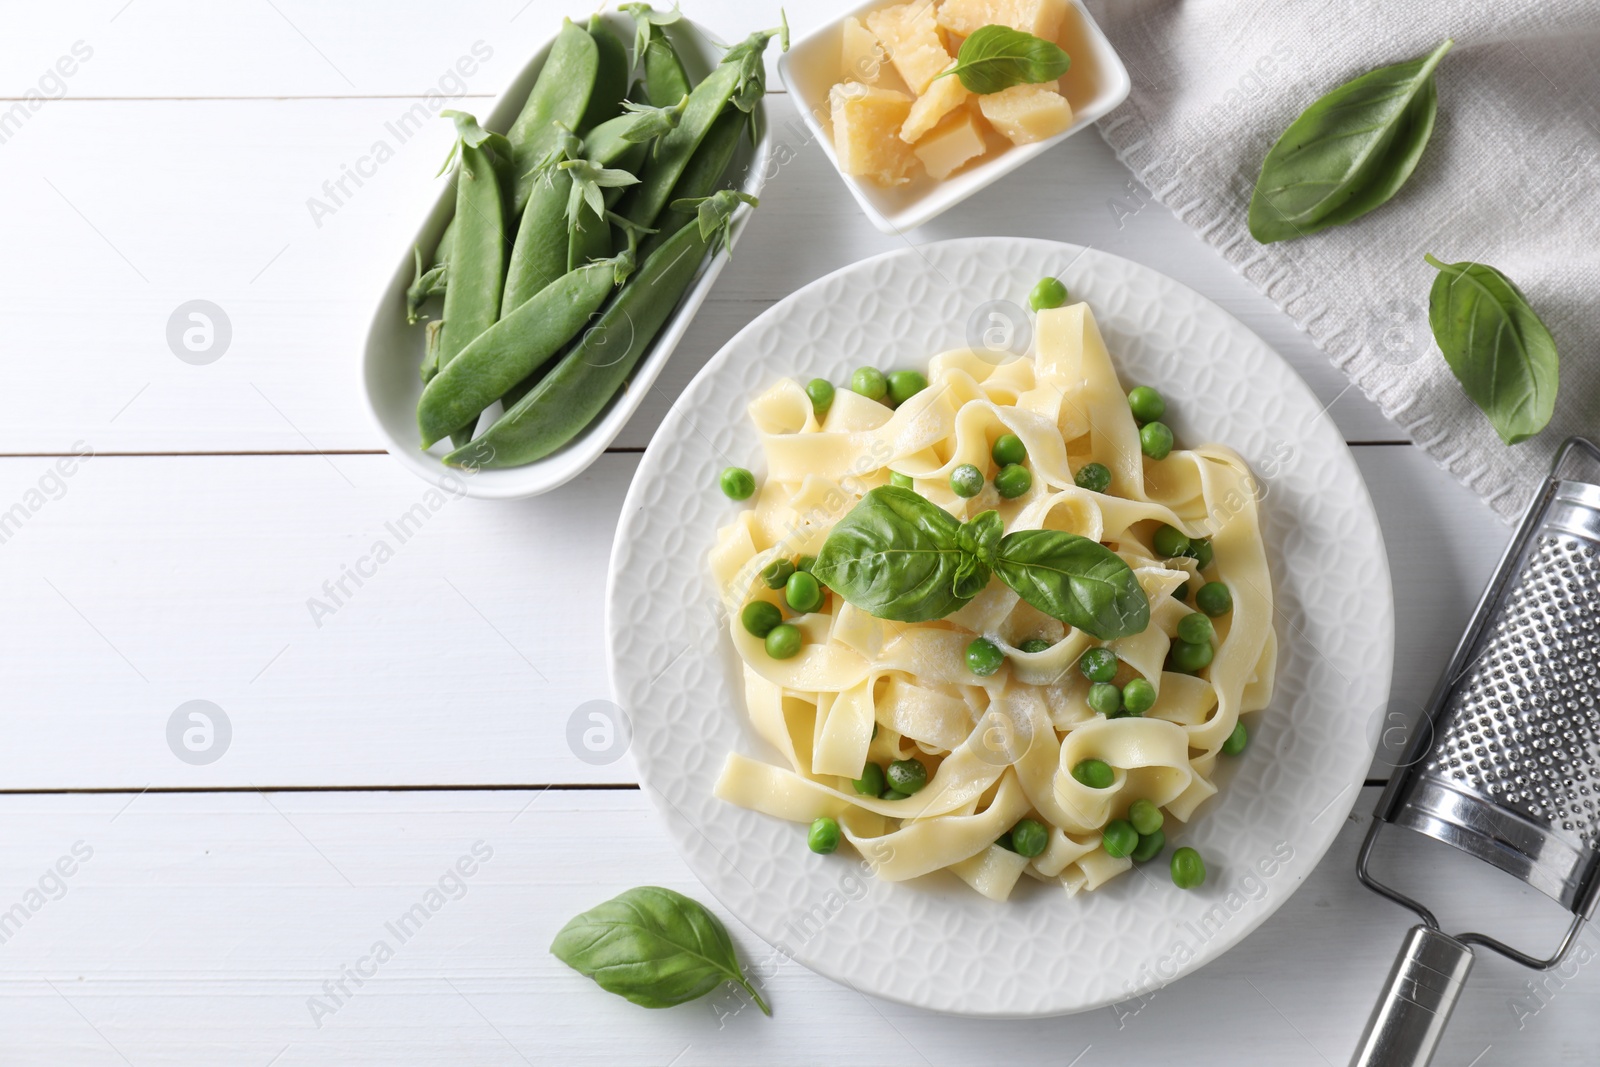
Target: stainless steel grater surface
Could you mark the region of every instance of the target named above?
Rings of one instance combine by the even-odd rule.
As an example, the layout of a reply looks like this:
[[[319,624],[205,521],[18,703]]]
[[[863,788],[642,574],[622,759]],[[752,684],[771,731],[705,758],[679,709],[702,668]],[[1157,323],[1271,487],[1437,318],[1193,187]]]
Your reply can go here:
[[[1357,866],[1364,884],[1416,912],[1423,922],[1409,934],[1352,1063],[1354,1067],[1427,1064],[1471,967],[1473,944],[1490,948],[1530,967],[1547,968],[1558,964],[1595,905],[1600,872],[1600,448],[1573,438],[1559,452],[1553,469],[1494,574],[1412,740],[1411,749],[1380,801]],[[1510,873],[1574,912],[1574,920],[1556,953],[1539,959],[1483,934],[1445,935],[1427,907],[1374,879],[1368,868],[1372,848],[1384,825],[1398,826],[1437,839]]]

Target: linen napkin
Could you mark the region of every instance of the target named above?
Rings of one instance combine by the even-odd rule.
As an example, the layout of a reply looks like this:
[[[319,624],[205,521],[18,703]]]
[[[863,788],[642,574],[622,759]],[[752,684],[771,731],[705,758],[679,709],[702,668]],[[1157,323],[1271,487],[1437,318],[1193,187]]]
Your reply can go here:
[[[1439,463],[1510,522],[1525,506],[1561,441],[1571,434],[1600,435],[1600,144],[1600,3],[1588,0],[1089,0],[1091,9],[1127,65],[1134,85],[1128,102],[1099,123],[1101,134],[1138,180],[1292,317],[1359,389]],[[1286,242],[1262,246],[1247,231],[1247,205],[1264,156],[1289,123],[1319,96],[1365,71],[1426,54],[1448,36],[1456,43],[1437,68],[1438,118],[1430,143],[1409,182],[1391,201],[1352,223]],[[1426,313],[1435,273],[1423,253],[1447,262],[1471,260],[1493,265],[1518,285],[1553,335],[1560,356],[1560,385],[1553,418],[1542,434],[1507,447],[1457,383],[1433,340]]]

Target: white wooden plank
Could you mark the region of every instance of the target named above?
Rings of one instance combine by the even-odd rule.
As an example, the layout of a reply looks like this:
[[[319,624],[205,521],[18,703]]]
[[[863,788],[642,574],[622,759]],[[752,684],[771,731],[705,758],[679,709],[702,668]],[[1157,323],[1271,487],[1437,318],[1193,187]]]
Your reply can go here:
[[[0,235],[18,253],[0,262],[0,285],[31,313],[16,317],[1,361],[16,399],[0,422],[0,453],[67,452],[79,439],[105,451],[373,449],[382,445],[362,402],[357,362],[374,301],[439,187],[434,175],[450,141],[448,123],[436,119],[402,142],[392,128],[412,103],[390,100],[81,101],[42,112],[5,150],[0,196],[29,209],[6,213]],[[1395,439],[1396,432],[1267,301],[1163,208],[1126,186],[1126,173],[1096,136],[1071,141],[913,235],[915,241],[996,233],[1045,236],[1084,243],[1149,263],[1196,287],[1256,329],[1305,375],[1351,440]],[[685,382],[729,337],[772,302],[837,267],[905,244],[868,226],[816,144],[805,144],[789,98],[771,101],[785,166],[777,173],[740,248],[647,402],[617,445],[642,447]],[[217,304],[231,323],[231,342],[217,361],[199,367],[177,358],[166,335],[178,307],[198,298]],[[394,156],[374,169],[361,162],[382,140]],[[358,187],[344,175],[357,164],[376,171]]]
[[[0,507],[42,505],[20,525],[1,526],[0,569],[9,596],[0,682],[17,712],[0,720],[0,782],[7,788],[188,786],[457,784],[631,781],[629,758],[594,766],[576,758],[566,739],[567,719],[581,703],[610,696],[603,665],[602,590],[615,520],[637,457],[612,454],[567,490],[515,504],[451,499],[402,542],[390,527],[425,499],[426,487],[385,456],[94,457],[57,484],[49,458],[0,459]],[[1396,710],[1420,707],[1509,531],[1412,447],[1357,448],[1388,537],[1397,591]],[[181,762],[166,745],[166,724],[180,703],[211,700],[228,713],[235,733],[225,756],[204,767]],[[712,625],[692,604],[665,625]],[[363,561],[382,539],[395,553],[382,565]],[[358,565],[374,573],[358,588],[345,574]]]
[[[876,1060],[944,1065],[1004,1060],[1019,1065],[1183,1062],[1201,1064],[1342,1063],[1352,1047],[1410,917],[1357,884],[1352,859],[1377,790],[1367,789],[1327,858],[1281,911],[1230,954],[1150,997],[1078,1016],[1034,1021],[980,1021],[938,1016],[873,1000],[784,962],[736,921],[729,926],[743,958],[760,969],[775,1015],[768,1019],[730,992],[665,1011],[646,1011],[605,993],[548,956],[549,941],[566,918],[633,884],[661,884],[697,896],[724,915],[675,856],[640,792],[7,797],[0,801],[9,830],[0,841],[0,878],[8,908],[78,843],[93,852],[22,923],[9,927],[0,1001],[0,1058],[12,1065],[393,1064],[741,1064],[763,1062],[852,1062],[869,1048]],[[1478,961],[1437,1063],[1589,1062],[1600,989],[1592,967],[1575,965],[1551,977],[1542,1003],[1527,993],[1531,973],[1490,955]],[[1447,923],[1478,922],[1497,904],[1491,928],[1533,948],[1548,939],[1558,908],[1507,888],[1467,861],[1401,842],[1384,854],[1398,881],[1428,888]],[[480,841],[477,868],[403,944],[388,927]],[[382,940],[394,955],[336,1005],[324,990]],[[1250,890],[1242,875],[1213,871],[1212,886]],[[312,1020],[312,997],[337,1009]],[[1174,929],[1173,946],[1193,935]],[[1593,959],[1593,934],[1580,958]]]
[[[308,0],[275,0],[271,3],[217,4],[196,0],[80,0],[18,8],[12,15],[26,21],[0,43],[0,96],[16,98],[31,90],[50,98],[65,90],[68,98],[420,95],[427,91],[456,91],[447,73],[480,40],[493,54],[482,70],[467,79],[472,94],[497,95],[531,55],[555,34],[565,16],[581,22],[601,6],[538,0],[462,0],[443,9],[420,0],[394,0],[377,12],[362,4],[321,4]],[[738,40],[752,31],[778,25],[777,0],[695,0],[685,13],[726,41]],[[826,0],[790,12],[795,34],[805,32],[850,4]],[[91,52],[87,61],[56,69],[58,59],[80,41]],[[59,83],[46,74],[71,70]]]

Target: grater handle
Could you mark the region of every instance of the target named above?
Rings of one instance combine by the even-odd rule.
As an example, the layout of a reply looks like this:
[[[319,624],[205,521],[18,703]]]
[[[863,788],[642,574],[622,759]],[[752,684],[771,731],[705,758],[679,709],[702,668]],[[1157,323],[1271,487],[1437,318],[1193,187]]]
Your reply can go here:
[[[1474,961],[1471,947],[1423,924],[1409,930],[1349,1067],[1425,1067],[1431,1060]]]

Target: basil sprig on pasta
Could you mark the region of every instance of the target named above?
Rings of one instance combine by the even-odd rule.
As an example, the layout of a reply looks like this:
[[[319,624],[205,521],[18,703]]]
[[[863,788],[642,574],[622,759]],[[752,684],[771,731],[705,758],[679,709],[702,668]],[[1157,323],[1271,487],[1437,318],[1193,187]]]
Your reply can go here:
[[[1024,530],[1005,534],[997,512],[987,511],[964,523],[910,489],[885,485],[871,491],[832,529],[811,570],[815,577],[854,606],[878,618],[902,622],[923,622],[945,617],[973,599],[996,575],[1033,608],[1104,641],[1139,633],[1149,625],[1149,603],[1132,570],[1120,557],[1096,541],[1059,530]]]

